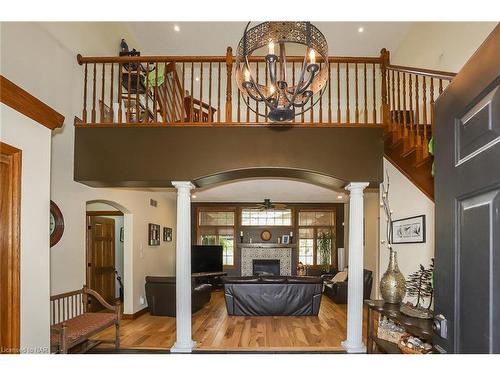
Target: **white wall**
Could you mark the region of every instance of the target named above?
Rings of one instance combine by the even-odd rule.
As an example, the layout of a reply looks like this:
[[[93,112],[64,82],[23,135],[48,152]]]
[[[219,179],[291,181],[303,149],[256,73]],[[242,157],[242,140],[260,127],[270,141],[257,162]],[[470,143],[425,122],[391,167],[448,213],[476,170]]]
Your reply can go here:
[[[387,183],[387,177],[385,174],[387,172],[390,181],[389,196],[390,206],[393,213],[393,220],[425,214],[426,216],[426,242],[422,244],[402,244],[394,245],[393,248],[397,253],[397,257],[400,270],[406,278],[413,272],[417,270],[420,264],[427,267],[434,256],[434,202],[428,198],[409,180],[402,174],[388,161],[384,158],[384,183]],[[386,218],[383,208],[380,207],[380,240],[385,242],[385,243],[380,245],[380,269],[379,280],[387,268],[389,257],[389,251],[386,246],[386,232],[387,225]],[[407,299],[413,302],[413,299],[407,297]]]
[[[127,291],[131,293],[125,312],[130,314],[146,306],[139,304],[139,297],[144,294],[144,276],[150,274],[173,275],[175,262],[175,240],[157,247],[147,247],[147,224],[151,222],[175,228],[175,194],[121,189],[94,189],[73,181],[74,128],[73,123],[74,116],[81,116],[83,88],[83,71],[76,61],[76,53],[87,55],[116,55],[121,37],[125,37],[130,45],[134,44],[124,23],[97,24],[93,23],[2,23],[1,65],[2,74],[63,114],[66,119],[63,129],[53,132],[52,145],[51,197],[60,207],[65,219],[65,230],[60,242],[51,249],[51,293],[54,294],[79,288],[85,283],[85,219],[86,201],[106,200],[118,203],[128,212],[124,217],[125,226],[130,225],[134,229],[125,234],[125,241],[131,245],[124,250],[130,252],[130,262],[125,262],[125,270],[134,276]],[[158,200],[158,208],[149,206],[149,198]],[[127,161],[133,155],[123,155],[123,163]]]
[[[402,65],[455,72],[458,72],[460,69],[480,45],[497,24],[496,22],[417,22],[410,30],[397,49],[391,52],[391,63],[395,65]]]
[[[50,295],[49,274],[50,257],[49,240],[50,184],[50,169],[51,131],[47,128],[28,118],[7,106],[0,104],[1,113],[0,130],[0,141],[22,150],[21,205],[20,271],[21,325],[20,340],[21,350],[48,350],[50,344],[49,339],[50,311],[49,300]]]

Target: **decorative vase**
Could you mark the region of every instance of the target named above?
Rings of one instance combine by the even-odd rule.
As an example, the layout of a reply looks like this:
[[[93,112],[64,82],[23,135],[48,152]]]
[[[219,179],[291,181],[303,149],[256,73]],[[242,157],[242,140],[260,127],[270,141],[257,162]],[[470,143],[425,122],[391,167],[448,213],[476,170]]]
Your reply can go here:
[[[400,271],[398,267],[397,258],[397,253],[391,249],[390,252],[390,258],[389,262],[388,267],[382,278],[380,282],[380,290],[383,298],[385,302],[389,303],[400,304],[405,296],[406,292],[406,283],[405,279],[403,275]]]

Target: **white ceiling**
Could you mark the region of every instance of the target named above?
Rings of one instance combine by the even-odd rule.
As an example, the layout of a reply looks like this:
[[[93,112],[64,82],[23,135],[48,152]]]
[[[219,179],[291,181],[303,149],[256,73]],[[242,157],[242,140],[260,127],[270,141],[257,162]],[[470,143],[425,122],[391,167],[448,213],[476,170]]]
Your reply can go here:
[[[224,55],[229,45],[235,49],[242,35],[247,22],[132,22],[128,24],[131,33],[139,45],[128,47],[139,49],[143,55]],[[411,27],[413,23],[409,22],[314,22],[327,39],[331,56],[378,56],[382,47],[393,51],[397,48]],[[175,24],[181,29],[178,33],[174,29]],[[363,33],[358,32],[359,27],[365,28]]]
[[[260,202],[267,198],[274,202],[344,202],[346,197],[345,193],[341,191],[339,192],[315,185],[299,181],[280,179],[252,179],[250,180],[240,180],[205,189],[198,189],[193,193],[196,197],[192,201],[215,202]],[[342,197],[339,200],[338,196]]]

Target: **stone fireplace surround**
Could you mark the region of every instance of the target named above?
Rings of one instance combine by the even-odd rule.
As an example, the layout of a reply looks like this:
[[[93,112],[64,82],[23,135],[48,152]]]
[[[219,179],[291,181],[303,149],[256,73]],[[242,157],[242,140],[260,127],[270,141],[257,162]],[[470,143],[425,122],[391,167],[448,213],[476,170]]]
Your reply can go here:
[[[264,247],[265,246],[260,247],[256,244],[252,244],[252,247],[246,247],[243,245],[241,249],[241,276],[253,276],[253,260],[256,259],[280,260],[280,275],[285,276],[291,276],[292,262],[292,249],[287,247],[279,247],[273,248],[268,246]]]

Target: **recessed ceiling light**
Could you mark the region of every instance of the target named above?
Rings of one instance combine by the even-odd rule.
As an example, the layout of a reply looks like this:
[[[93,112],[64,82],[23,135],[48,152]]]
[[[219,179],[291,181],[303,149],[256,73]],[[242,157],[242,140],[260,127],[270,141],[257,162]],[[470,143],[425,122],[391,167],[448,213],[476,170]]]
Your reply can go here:
[[[344,197],[342,195],[338,195],[337,198],[337,199],[341,199]]]
[[[364,32],[364,28],[363,27],[359,27],[358,30],[359,34],[360,33]]]
[[[192,197],[194,200],[197,196],[193,194]]]
[[[178,32],[180,31],[180,27],[178,25],[174,25],[174,29],[177,33]]]
[[[195,80],[198,81],[200,80],[199,77],[196,77]]]

